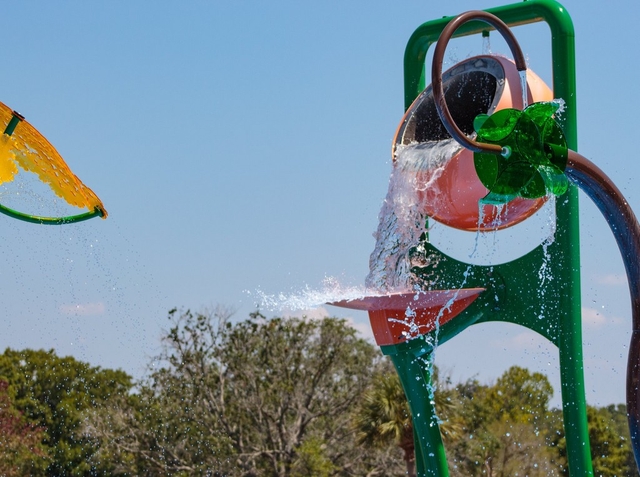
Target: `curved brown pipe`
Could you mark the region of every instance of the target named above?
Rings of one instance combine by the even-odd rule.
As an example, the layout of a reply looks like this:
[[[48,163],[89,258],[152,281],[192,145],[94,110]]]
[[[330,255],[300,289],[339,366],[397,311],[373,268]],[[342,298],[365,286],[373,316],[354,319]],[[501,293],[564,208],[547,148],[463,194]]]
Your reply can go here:
[[[569,150],[568,161],[565,172],[569,179],[577,185],[592,199],[606,219],[613,233],[622,256],[629,284],[632,304],[632,330],[627,368],[627,383],[626,398],[628,422],[636,463],[640,464],[640,302],[640,224],[623,195],[603,171],[590,161],[576,152]]]
[[[432,68],[432,88],[435,105],[441,120],[454,139],[466,148],[474,152],[486,152],[496,154],[502,154],[502,146],[477,142],[467,137],[458,127],[452,117],[448,108],[443,91],[442,70],[445,50],[449,41],[459,27],[463,24],[473,20],[482,21],[494,27],[504,38],[512,52],[518,71],[526,71],[526,60],[520,47],[512,32],[506,24],[496,16],[484,11],[469,11],[459,15],[448,23],[441,33],[435,47]]]

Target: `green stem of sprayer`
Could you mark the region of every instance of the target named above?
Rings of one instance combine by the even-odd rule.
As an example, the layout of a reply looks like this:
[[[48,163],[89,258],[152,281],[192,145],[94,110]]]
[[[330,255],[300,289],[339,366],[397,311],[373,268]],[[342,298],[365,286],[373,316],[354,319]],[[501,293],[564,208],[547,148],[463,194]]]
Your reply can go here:
[[[430,395],[434,392],[428,388],[431,384],[430,367],[427,363],[430,353],[421,356],[405,353],[389,354],[398,373],[409,405],[412,416],[422,416],[422,418],[413,420],[414,432],[414,450],[418,477],[428,477],[432,476],[449,477],[445,450],[442,440],[432,399],[421,399],[425,395]]]
[[[97,207],[92,211],[76,215],[63,217],[50,217],[36,216],[23,213],[7,207],[1,204],[0,205],[0,213],[19,220],[31,223],[46,225],[60,225],[80,222],[91,219],[95,217],[104,217],[104,211]]]

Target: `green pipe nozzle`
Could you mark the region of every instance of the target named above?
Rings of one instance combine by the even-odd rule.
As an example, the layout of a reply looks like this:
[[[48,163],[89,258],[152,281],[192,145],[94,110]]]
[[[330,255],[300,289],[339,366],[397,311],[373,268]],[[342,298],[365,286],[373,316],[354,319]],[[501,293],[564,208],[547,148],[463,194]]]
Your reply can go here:
[[[12,110],[12,117],[6,127],[4,131],[4,134],[11,136],[13,133],[18,123],[24,120],[24,116],[14,110],[13,112]]]
[[[474,162],[477,174],[483,185],[489,190],[489,194],[482,199],[483,203],[503,204],[517,197],[533,199],[550,194],[561,195],[567,191],[568,181],[564,173],[567,160],[567,144],[562,130],[553,117],[560,107],[559,102],[536,102],[522,111],[515,109],[503,109],[491,115],[479,115],[474,121],[478,141],[501,146],[502,154],[479,152],[474,153]]]

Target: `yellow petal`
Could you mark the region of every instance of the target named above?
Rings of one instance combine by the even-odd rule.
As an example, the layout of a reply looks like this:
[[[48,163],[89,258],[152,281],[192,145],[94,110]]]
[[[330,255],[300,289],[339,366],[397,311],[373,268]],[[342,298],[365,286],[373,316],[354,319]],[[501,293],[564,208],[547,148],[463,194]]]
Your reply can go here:
[[[3,134],[0,138],[0,184],[12,181],[18,171],[13,150],[13,142],[10,137]]]
[[[3,138],[8,138],[9,147],[18,165],[26,171],[34,172],[41,181],[49,185],[53,192],[69,204],[80,208],[99,209],[104,212],[103,219],[107,214],[102,203],[92,190],[82,183],[78,177],[73,173],[57,151],[31,124],[23,120],[18,124],[10,138],[3,134]],[[12,110],[0,102],[0,127],[5,128],[13,116]],[[0,146],[0,179],[11,174],[10,166],[5,167],[3,158],[5,154],[4,146]],[[15,168],[15,163],[11,162]],[[5,169],[9,172],[4,173]]]

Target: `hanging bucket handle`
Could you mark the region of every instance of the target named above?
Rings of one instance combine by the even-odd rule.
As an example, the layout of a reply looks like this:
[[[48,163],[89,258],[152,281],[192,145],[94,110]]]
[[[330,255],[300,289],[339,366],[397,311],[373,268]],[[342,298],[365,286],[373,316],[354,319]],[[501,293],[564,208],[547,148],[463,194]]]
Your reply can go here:
[[[504,154],[501,145],[481,143],[469,138],[458,128],[449,111],[443,91],[442,72],[444,54],[449,41],[460,26],[465,23],[475,20],[483,21],[496,29],[504,37],[513,55],[518,72],[527,71],[526,63],[523,53],[510,28],[496,16],[484,11],[469,11],[459,15],[450,21],[442,31],[436,44],[432,66],[432,88],[435,105],[439,116],[443,124],[451,136],[461,145],[474,152],[482,152],[496,154]]]

